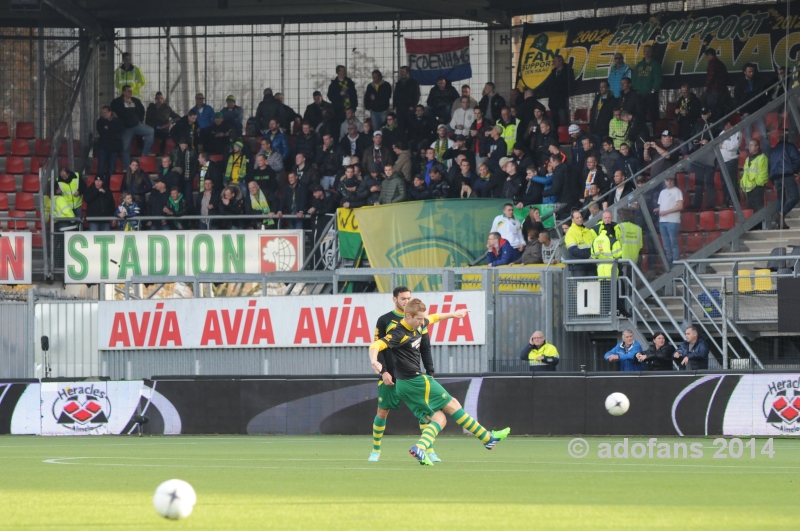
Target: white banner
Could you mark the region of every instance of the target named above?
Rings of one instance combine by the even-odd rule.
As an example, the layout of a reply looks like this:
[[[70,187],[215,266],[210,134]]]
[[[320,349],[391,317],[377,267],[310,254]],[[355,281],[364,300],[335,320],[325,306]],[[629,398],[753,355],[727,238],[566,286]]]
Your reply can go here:
[[[271,231],[241,230],[240,231],[198,231],[104,232],[65,232],[65,283],[121,283],[135,276],[191,276],[201,274],[260,274],[300,270],[303,263],[303,232],[299,230]]]
[[[128,301],[100,301],[98,311],[98,344],[100,350],[144,349],[163,349],[291,347],[315,347],[369,345],[373,340],[374,328],[378,318],[393,308],[391,294],[358,294],[354,295],[332,295],[243,298],[212,298]],[[448,321],[428,327],[433,344],[461,344],[480,345],[485,343],[485,292],[470,291],[447,293],[420,293],[420,299],[427,304],[429,314],[449,312],[464,308],[472,311],[464,319]]]
[[[0,284],[31,284],[32,280],[32,234],[29,232],[2,232],[0,235]]]
[[[800,436],[800,374],[758,374],[741,376],[728,402],[724,415],[723,434],[728,435]]]

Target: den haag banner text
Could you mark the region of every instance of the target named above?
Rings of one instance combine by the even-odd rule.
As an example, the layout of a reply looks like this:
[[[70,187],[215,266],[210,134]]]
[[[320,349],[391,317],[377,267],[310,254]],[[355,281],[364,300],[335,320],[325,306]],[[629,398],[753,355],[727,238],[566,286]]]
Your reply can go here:
[[[755,63],[764,77],[774,76],[778,66],[786,66],[787,48],[790,68],[798,64],[798,45],[800,41],[800,15],[785,17],[785,4],[735,5],[695,11],[603,17],[542,24],[525,24],[518,62],[517,88],[540,89],[553,69],[553,57],[559,53],[572,67],[576,78],[575,95],[597,92],[599,81],[609,77],[609,68],[615,53],[621,53],[632,70],[643,57],[643,45],[652,44],[655,58],[661,64],[663,75],[662,88],[677,89],[685,81],[696,87],[704,86],[707,62],[704,52],[707,48],[714,48],[731,75],[729,85],[741,79],[744,64]]]
[[[4,232],[0,234],[0,284],[31,284],[32,280],[32,234],[29,232]]]
[[[123,282],[134,276],[191,276],[201,274],[263,274],[288,271],[299,271],[303,263],[303,232],[298,230],[272,231],[250,231],[122,232],[85,232],[65,234],[65,283],[86,283]]]
[[[184,349],[234,347],[239,348],[288,347],[368,346],[373,341],[374,327],[378,318],[392,309],[391,297],[384,294],[358,294],[291,297],[225,298],[131,301],[99,301],[98,317],[98,344],[100,350],[147,349]],[[480,345],[485,343],[485,292],[425,293],[418,294],[428,307],[428,314],[449,312],[464,308],[471,311],[464,319],[452,319],[427,327],[434,344]]]

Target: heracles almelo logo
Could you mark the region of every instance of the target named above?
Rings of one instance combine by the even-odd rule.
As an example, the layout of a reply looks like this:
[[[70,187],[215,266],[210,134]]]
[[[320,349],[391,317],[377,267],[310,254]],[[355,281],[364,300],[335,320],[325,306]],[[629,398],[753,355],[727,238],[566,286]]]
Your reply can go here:
[[[91,384],[87,386],[66,387],[58,391],[58,396],[52,405],[52,413],[58,424],[75,431],[91,431],[107,423],[111,413],[111,405],[105,392]]]
[[[800,377],[798,379],[773,382],[768,385],[768,390],[763,400],[762,409],[768,423],[778,430],[787,434],[800,432]]]

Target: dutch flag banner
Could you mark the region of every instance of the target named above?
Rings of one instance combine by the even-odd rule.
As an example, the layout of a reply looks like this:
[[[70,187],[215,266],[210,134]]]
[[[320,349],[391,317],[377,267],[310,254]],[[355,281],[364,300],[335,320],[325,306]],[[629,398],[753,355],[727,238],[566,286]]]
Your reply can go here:
[[[453,37],[455,38],[431,39],[405,39],[406,48],[411,77],[415,79],[422,85],[434,85],[438,77],[442,76],[451,81],[458,81],[472,77],[469,46],[469,37]]]

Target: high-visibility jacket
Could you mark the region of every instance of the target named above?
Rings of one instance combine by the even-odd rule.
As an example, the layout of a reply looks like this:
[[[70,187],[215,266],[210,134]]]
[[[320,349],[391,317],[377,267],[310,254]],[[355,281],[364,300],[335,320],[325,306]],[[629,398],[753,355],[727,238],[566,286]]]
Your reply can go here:
[[[74,210],[67,198],[63,195],[57,195],[52,203],[53,205],[53,214],[54,220],[74,219],[75,217]]]
[[[610,260],[616,258],[621,258],[622,252],[620,242],[615,238],[611,239],[604,229],[597,236],[592,243],[591,252],[591,258],[599,260]],[[597,265],[597,277],[611,277],[613,265],[611,262]]]
[[[764,153],[760,153],[755,157],[748,157],[745,161],[740,182],[742,190],[746,193],[751,191],[759,186],[765,186],[769,179],[769,160]]]
[[[559,358],[559,354],[555,346],[545,342],[542,346],[537,349],[536,347],[529,345],[530,350],[529,350],[527,357],[530,366],[535,366],[552,365],[542,361],[538,361],[534,358],[541,356],[546,357]]]
[[[509,124],[502,124],[500,119],[495,123],[502,128],[502,132],[501,136],[507,144],[507,151],[510,155],[513,150],[514,146],[516,142],[517,132],[517,128],[520,120],[515,118],[513,122]]]
[[[641,250],[643,246],[643,236],[641,227],[629,221],[617,225],[620,229],[618,239],[621,246],[621,258],[633,260],[634,262],[638,261]]]
[[[125,70],[120,66],[115,71],[114,82],[118,95],[122,93],[122,87],[126,85],[130,85],[132,92],[132,97],[141,98],[141,91],[146,83],[146,79],[139,67],[132,65],[132,70]]]
[[[81,207],[83,199],[81,195],[74,196],[73,193],[79,191],[80,180],[81,178],[79,173],[75,172],[76,178],[66,182],[59,179],[58,184],[62,192],[62,196],[66,199],[67,203],[71,205],[71,208],[76,209]]]

